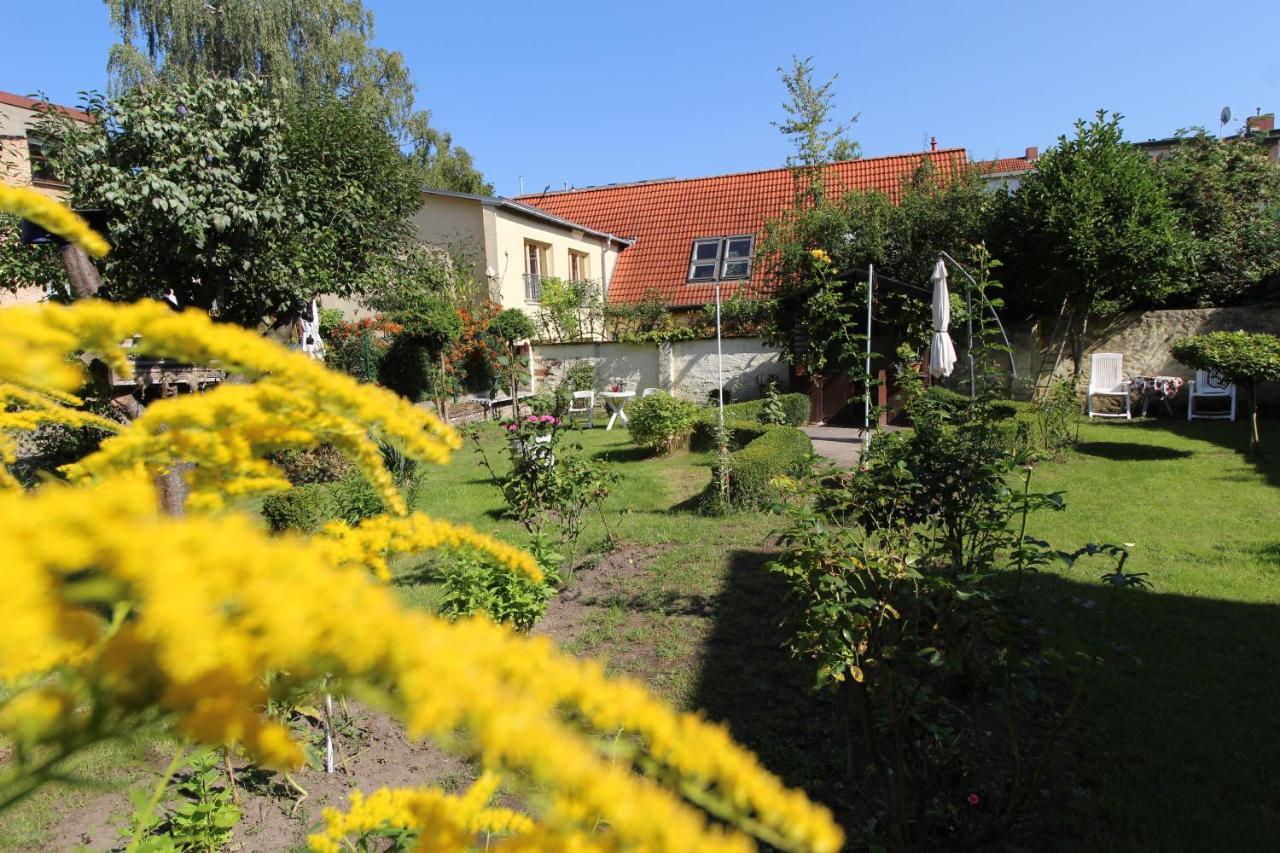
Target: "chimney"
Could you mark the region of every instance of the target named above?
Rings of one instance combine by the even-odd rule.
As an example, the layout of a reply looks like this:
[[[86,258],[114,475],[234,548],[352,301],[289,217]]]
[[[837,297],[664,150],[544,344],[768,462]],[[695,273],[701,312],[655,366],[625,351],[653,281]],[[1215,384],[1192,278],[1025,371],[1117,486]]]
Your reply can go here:
[[[1034,161],[1038,159],[1038,147],[1036,146],[1026,147],[1025,152],[1024,159],[1028,161]]]
[[[936,136],[932,136],[930,140],[930,148],[931,152],[937,152],[937,141]]]
[[[1275,113],[1267,113],[1246,117],[1246,132],[1253,132],[1268,133],[1274,130],[1275,118]]]

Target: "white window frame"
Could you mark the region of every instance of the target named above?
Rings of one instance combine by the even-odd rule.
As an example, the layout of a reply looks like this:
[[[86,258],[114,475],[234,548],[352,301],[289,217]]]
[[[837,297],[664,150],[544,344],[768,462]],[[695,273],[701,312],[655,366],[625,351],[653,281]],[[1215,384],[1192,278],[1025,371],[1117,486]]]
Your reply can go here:
[[[572,249],[568,250],[569,262],[569,276],[571,281],[586,281],[590,280],[590,256],[587,252]]]
[[[754,234],[740,234],[730,236],[710,238],[694,238],[688,271],[687,283],[694,284],[713,283],[717,281],[732,281],[745,280],[750,278],[754,252]],[[748,249],[746,257],[729,258],[727,255],[729,243],[738,240],[748,240]],[[726,264],[746,261],[746,272],[738,275],[725,275]],[[713,245],[717,248],[714,258],[698,259],[698,248],[706,245]],[[712,265],[712,272],[710,276],[694,277],[694,267]]]
[[[698,238],[693,241],[687,281],[692,283],[716,282],[720,269],[720,264],[724,246],[723,238]],[[716,253],[712,259],[698,259],[698,248],[704,245],[715,245]],[[694,272],[695,267],[708,265],[712,267],[711,276],[695,277]]]
[[[540,302],[542,279],[552,276],[551,268],[552,247],[548,244],[526,239],[524,243],[524,266],[525,270],[524,277],[526,302],[533,303]],[[535,265],[539,268],[535,272],[530,268]],[[529,263],[536,258],[536,264]]]
[[[721,261],[718,270],[720,280],[724,281],[749,279],[752,265],[754,249],[754,234],[744,234],[725,237],[721,251]],[[738,240],[747,240],[747,252],[745,257],[729,258],[728,253],[729,242]],[[730,276],[725,273],[725,267],[732,262],[742,262],[746,262],[746,270],[743,274]]]

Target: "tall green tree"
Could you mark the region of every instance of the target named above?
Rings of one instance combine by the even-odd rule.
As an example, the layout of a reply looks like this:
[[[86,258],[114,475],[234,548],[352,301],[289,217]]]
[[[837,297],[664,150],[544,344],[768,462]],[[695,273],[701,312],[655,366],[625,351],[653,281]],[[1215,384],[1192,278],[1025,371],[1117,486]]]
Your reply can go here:
[[[772,284],[773,299],[768,326],[771,337],[781,342],[791,337],[812,338],[806,317],[832,310],[837,304],[857,315],[847,321],[865,324],[864,286],[842,279],[824,284],[826,304],[809,304],[817,292],[813,250],[821,250],[838,271],[864,270],[873,263],[878,275],[926,288],[941,250],[960,258],[984,238],[992,201],[975,172],[965,169],[944,172],[927,163],[902,182],[897,201],[880,191],[859,191],[806,208],[792,210],[767,224],[757,253],[761,280]],[[922,294],[886,284],[878,297],[878,317],[902,329],[914,343],[922,342],[931,328],[928,300]],[[849,290],[835,299],[831,292],[841,287]]]
[[[360,0],[105,0],[119,41],[110,51],[109,64],[113,95],[156,82],[197,84],[207,77],[260,78],[270,93],[281,97],[336,98],[376,113],[402,148],[413,153],[422,170],[420,178],[426,185],[469,192],[479,189],[491,192],[467,151],[453,145],[449,134],[431,126],[431,114],[415,106],[416,88],[401,53],[373,46],[374,17]]]
[[[1267,150],[1247,135],[1221,141],[1199,129],[1180,135],[1180,143],[1157,161],[1172,201],[1191,237],[1191,273],[1195,282],[1194,300],[1202,306],[1248,302],[1267,295],[1267,285],[1280,278],[1280,165],[1269,158]]]
[[[794,144],[795,153],[788,156],[787,163],[795,172],[797,187],[797,204],[817,203],[824,196],[823,168],[827,163],[859,158],[861,146],[846,135],[858,118],[856,114],[846,123],[832,117],[835,111],[833,87],[839,75],[835,75],[821,83],[815,81],[812,59],[793,57],[791,69],[777,68],[789,98],[782,106],[788,117],[773,125]]]
[[[1074,136],[1061,136],[1056,147],[1048,151],[1005,203],[993,250],[1006,264],[1005,280],[1013,284],[1020,304],[1035,311],[1059,314],[1069,339],[1076,373],[1082,368],[1084,334],[1091,319],[1135,307],[1159,304],[1190,287],[1187,240],[1157,167],[1146,153],[1124,142],[1118,114],[1099,111],[1092,122],[1076,121]]]
[[[74,203],[101,208],[115,250],[105,259],[103,297],[127,300],[173,291],[180,305],[216,309],[219,316],[251,327],[268,318],[288,319],[319,293],[360,294],[380,262],[407,234],[406,218],[419,205],[416,175],[372,112],[331,98],[300,99],[285,109],[256,79],[207,78],[199,84],[154,85],[135,89],[112,101],[98,96],[89,101],[94,123],[75,123],[49,112],[43,133],[57,141],[56,167],[70,185]]]

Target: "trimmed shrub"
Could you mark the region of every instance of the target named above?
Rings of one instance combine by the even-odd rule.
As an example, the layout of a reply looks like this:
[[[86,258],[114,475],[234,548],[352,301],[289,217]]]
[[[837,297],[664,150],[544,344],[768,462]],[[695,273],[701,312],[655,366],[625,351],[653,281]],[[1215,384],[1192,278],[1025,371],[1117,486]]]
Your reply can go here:
[[[269,460],[281,468],[290,482],[295,486],[317,483],[329,483],[340,479],[352,469],[351,463],[333,446],[325,444],[303,450],[291,449],[280,451],[271,455]]]
[[[631,437],[639,445],[650,448],[660,453],[667,453],[686,440],[689,432],[698,418],[699,410],[693,404],[660,391],[636,401],[629,412]]]
[[[295,487],[285,492],[271,495],[264,499],[261,512],[272,532],[294,530],[312,534],[330,520],[338,519],[353,524],[382,513],[384,509],[381,499],[372,486],[357,471],[351,470],[337,481],[325,483],[309,483]]]
[[[285,492],[267,496],[263,502],[261,512],[272,532],[291,530],[311,534],[333,517],[332,510],[333,505],[328,486],[324,484],[312,483],[292,488]]]
[[[761,424],[761,416],[767,400],[761,399],[725,405],[725,426],[732,434],[734,447],[739,448],[763,434],[768,425]],[[703,410],[693,429],[691,445],[694,450],[704,451],[715,449],[715,429],[718,422],[717,406]],[[799,393],[778,395],[777,400],[781,403],[787,426],[800,426],[808,421],[811,404],[807,395]]]
[[[734,509],[766,508],[780,497],[770,481],[777,476],[801,476],[808,470],[812,453],[812,445],[807,435],[797,428],[785,426],[768,427],[765,433],[729,456],[729,502]],[[713,477],[713,483],[718,476],[718,471]]]

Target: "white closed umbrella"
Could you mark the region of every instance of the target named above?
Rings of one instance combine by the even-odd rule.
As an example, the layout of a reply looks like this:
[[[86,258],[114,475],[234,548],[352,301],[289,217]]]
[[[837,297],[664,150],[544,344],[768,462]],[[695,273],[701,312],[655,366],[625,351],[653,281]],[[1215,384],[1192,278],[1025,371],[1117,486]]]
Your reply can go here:
[[[950,376],[957,358],[949,332],[951,315],[950,296],[947,284],[947,272],[944,262],[939,258],[933,273],[932,317],[933,333],[931,341],[929,370],[932,376]]]

